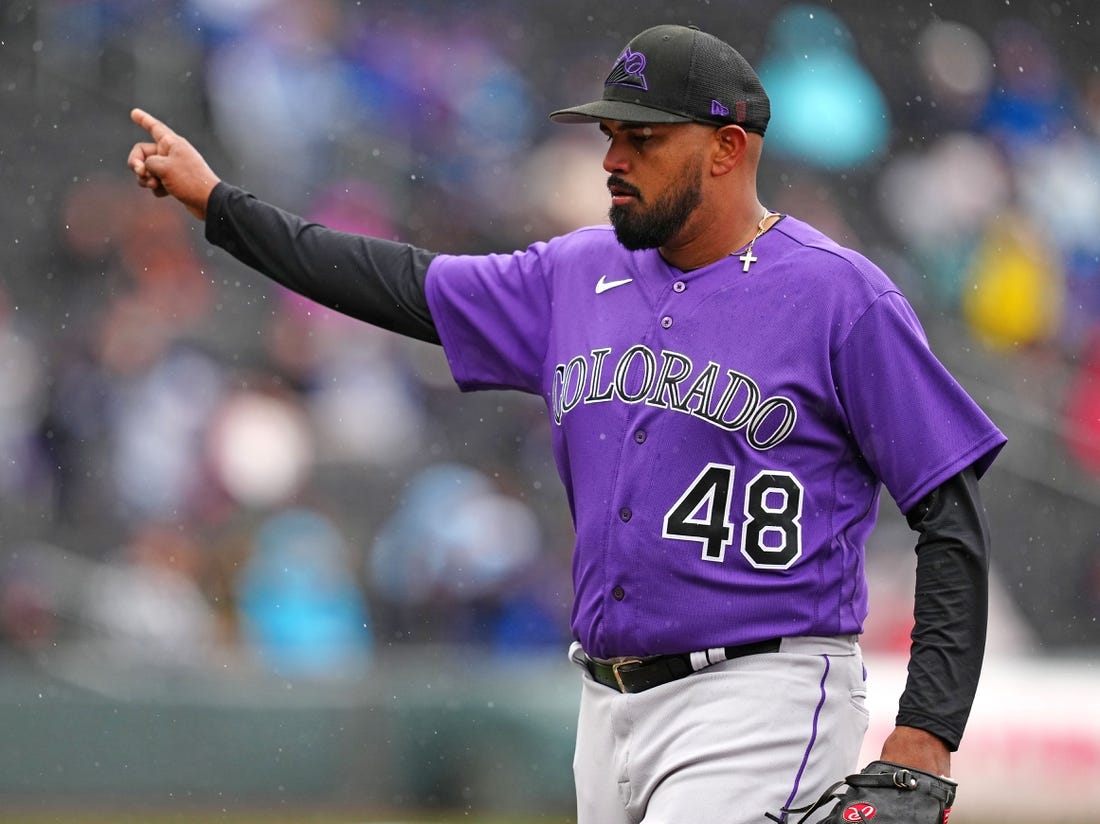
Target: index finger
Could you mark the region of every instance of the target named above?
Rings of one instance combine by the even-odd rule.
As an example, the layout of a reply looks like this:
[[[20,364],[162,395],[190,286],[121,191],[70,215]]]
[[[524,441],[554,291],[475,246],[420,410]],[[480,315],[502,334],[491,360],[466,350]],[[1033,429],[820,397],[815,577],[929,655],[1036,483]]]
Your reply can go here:
[[[143,128],[158,142],[162,139],[174,135],[174,132],[165,124],[150,114],[139,108],[134,108],[131,112],[131,120]]]

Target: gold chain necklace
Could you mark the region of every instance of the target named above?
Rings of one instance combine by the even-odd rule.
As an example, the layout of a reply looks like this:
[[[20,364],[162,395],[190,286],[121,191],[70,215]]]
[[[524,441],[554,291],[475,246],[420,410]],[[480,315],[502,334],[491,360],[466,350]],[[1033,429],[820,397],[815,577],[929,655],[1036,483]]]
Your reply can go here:
[[[759,259],[753,255],[753,250],[755,242],[766,232],[765,224],[769,217],[775,214],[765,207],[763,216],[757,225],[757,231],[755,235],[749,243],[744,253],[737,258],[743,263],[743,272],[747,274],[752,263],[756,262]]]

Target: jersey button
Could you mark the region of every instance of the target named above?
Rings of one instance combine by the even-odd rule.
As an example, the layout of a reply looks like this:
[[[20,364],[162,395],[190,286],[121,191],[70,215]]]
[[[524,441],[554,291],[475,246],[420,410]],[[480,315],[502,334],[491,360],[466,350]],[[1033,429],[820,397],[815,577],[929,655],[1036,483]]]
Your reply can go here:
[[[686,289],[686,284],[682,281],[676,281],[673,285],[673,290],[678,293],[683,293]]]
[[[661,326],[665,329],[669,329],[673,324],[673,320],[670,316],[666,316],[661,319]]]
[[[634,434],[634,439],[639,445],[645,442],[647,438],[647,432],[643,429],[638,429]]]
[[[632,510],[626,507],[622,507],[619,512],[619,516],[622,521],[627,522],[632,518]]]
[[[612,591],[612,595],[616,601],[621,601],[625,598],[625,593],[624,589],[620,586],[615,586]]]

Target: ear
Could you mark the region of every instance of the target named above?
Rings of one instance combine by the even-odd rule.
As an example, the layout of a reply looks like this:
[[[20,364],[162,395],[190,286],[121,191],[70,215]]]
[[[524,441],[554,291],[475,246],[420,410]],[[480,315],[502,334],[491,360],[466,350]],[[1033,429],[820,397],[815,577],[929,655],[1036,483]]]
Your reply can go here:
[[[711,165],[712,175],[719,176],[727,174],[739,165],[745,157],[748,143],[748,136],[744,129],[734,123],[716,129],[713,134],[713,149]]]

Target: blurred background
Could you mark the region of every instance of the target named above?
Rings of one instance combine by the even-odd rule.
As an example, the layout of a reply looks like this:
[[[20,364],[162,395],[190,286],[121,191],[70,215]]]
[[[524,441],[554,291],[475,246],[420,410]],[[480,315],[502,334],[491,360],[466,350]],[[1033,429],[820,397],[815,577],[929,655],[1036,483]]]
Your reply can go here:
[[[546,113],[596,96],[613,60],[633,33],[659,22],[693,23],[730,41],[756,66],[774,102],[760,183],[765,204],[808,221],[881,264],[915,304],[935,350],[1010,438],[983,487],[995,537],[993,616],[987,670],[956,771],[964,787],[952,821],[1090,821],[1100,797],[1100,255],[1100,20],[1089,3],[776,2],[524,3],[492,0],[0,0],[0,726],[0,820],[77,820],[75,810],[197,810],[212,821],[253,809],[354,811],[358,817],[458,810],[463,817],[539,812],[569,821],[576,678],[567,663],[571,530],[540,400],[506,393],[458,394],[439,350],[360,325],[297,299],[204,243],[201,223],[132,184],[124,159],[142,133],[128,121],[131,106],[146,108],[192,141],[224,180],[334,228],[365,232],[448,252],[508,251],[606,217],[602,139],[595,129],[552,127]],[[875,747],[891,725],[911,624],[913,537],[887,497],[868,558],[873,610],[863,644],[871,662]]]

